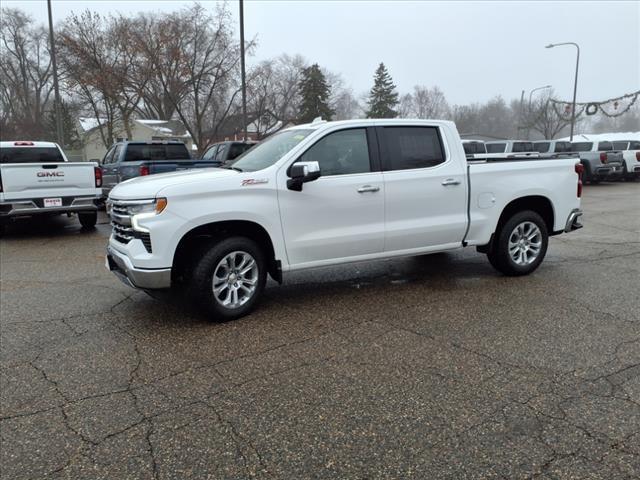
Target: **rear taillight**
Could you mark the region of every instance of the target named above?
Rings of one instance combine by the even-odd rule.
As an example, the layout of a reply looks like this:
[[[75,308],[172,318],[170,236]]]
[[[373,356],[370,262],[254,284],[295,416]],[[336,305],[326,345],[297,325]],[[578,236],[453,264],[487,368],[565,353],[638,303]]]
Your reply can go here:
[[[575,167],[575,172],[578,176],[577,193],[577,197],[580,198],[582,193],[583,184],[582,181],[582,177],[584,170],[584,166],[580,163],[576,163],[574,169]]]
[[[102,185],[102,169],[99,167],[94,167],[94,169],[95,187],[101,187]]]
[[[0,173],[0,193],[4,192],[3,191],[2,181],[2,177]]]
[[[150,174],[149,167],[146,165],[141,165],[139,168],[139,175],[142,176],[146,176]]]
[[[607,153],[603,152],[601,152],[600,155],[600,159],[601,163],[606,164],[607,162]]]
[[[637,151],[635,155],[638,162],[639,160],[640,162],[640,151]]]

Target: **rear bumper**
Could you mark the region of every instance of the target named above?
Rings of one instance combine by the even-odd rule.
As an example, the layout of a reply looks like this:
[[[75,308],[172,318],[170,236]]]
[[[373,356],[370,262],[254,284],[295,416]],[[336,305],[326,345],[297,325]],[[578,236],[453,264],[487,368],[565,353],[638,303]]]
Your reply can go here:
[[[622,174],[623,170],[622,164],[606,164],[595,168],[593,175],[597,177],[605,178],[609,176],[613,176]]]
[[[171,268],[159,269],[141,269],[134,267],[129,258],[125,255],[108,246],[106,256],[105,264],[106,268],[115,274],[122,282],[131,287],[142,289],[163,289],[171,287]]]
[[[81,197],[69,199],[68,197],[63,203],[68,204],[58,207],[47,207],[41,206],[43,199],[17,200],[0,202],[0,217],[25,216],[52,213],[71,213],[83,211],[93,211],[97,210],[96,201],[101,197]]]
[[[574,209],[569,215],[566,223],[564,232],[567,233],[581,228],[584,226],[578,222],[583,213],[580,209]]]

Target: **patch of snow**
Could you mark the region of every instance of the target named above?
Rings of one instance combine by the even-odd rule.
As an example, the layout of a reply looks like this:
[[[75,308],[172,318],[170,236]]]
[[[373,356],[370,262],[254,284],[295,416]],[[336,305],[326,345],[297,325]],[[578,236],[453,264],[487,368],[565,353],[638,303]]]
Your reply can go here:
[[[143,124],[152,125],[166,124],[168,122],[164,120],[150,119],[137,119],[136,121]]]
[[[84,132],[91,130],[94,128],[98,127],[100,123],[106,124],[108,119],[104,118],[97,119],[99,118],[83,117],[79,117],[79,122],[80,126]]]
[[[589,134],[580,134],[574,135],[574,141],[591,141],[595,142],[600,141],[613,141],[636,140],[640,140],[640,131],[635,132],[619,132],[611,133]],[[568,141],[570,137],[565,137],[557,140]]]

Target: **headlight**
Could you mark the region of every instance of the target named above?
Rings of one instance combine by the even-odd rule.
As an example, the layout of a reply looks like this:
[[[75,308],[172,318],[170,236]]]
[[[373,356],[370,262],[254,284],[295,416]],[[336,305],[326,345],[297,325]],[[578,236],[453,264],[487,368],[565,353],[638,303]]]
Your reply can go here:
[[[159,214],[166,208],[167,204],[167,198],[158,198],[153,200],[148,200],[148,202],[128,206],[128,212],[132,215],[144,214],[149,213]]]
[[[148,232],[148,229],[141,226],[138,221],[153,217],[161,213],[167,206],[167,198],[158,198],[144,203],[140,203],[133,205],[129,205],[128,210],[131,216],[131,224],[135,231]]]

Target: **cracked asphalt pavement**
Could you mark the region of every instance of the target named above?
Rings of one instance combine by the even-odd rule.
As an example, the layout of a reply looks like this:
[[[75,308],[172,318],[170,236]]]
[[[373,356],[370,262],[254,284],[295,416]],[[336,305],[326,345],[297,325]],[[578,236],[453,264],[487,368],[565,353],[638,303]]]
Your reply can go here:
[[[640,279],[640,184],[620,183],[586,187],[583,201],[585,229],[552,239],[546,260],[532,276],[507,279],[494,271],[484,257],[473,250],[385,261],[294,274],[282,288],[271,284],[258,311],[243,319],[219,325],[124,286],[104,268],[103,254],[109,230],[105,216],[94,232],[82,232],[75,219],[15,223],[0,242],[0,443],[1,478],[17,479],[356,478],[459,478],[632,479],[640,478],[640,318],[638,314]]]

